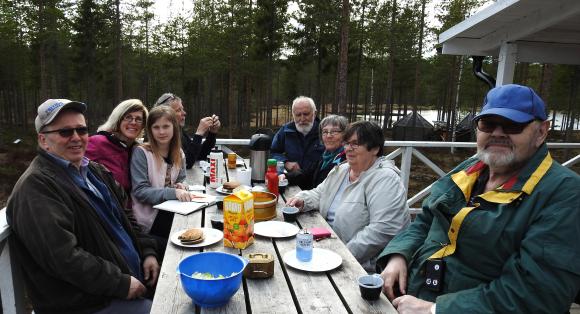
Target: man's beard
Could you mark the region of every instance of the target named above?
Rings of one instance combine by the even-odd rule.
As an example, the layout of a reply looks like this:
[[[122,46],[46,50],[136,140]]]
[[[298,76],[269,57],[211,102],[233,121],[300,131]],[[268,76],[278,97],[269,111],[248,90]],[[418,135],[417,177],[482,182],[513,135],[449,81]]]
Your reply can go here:
[[[309,123],[308,125],[302,126],[298,124],[296,124],[296,128],[298,132],[303,133],[301,134],[306,135],[311,131],[313,127],[313,123]]]
[[[509,140],[491,139],[486,144],[486,146],[492,143],[502,144],[510,146],[510,151],[505,153],[501,152],[497,152],[490,150],[485,147],[482,149],[478,148],[476,157],[489,166],[494,167],[504,167],[513,166],[518,163],[514,149],[513,144]]]
[[[489,166],[494,167],[506,167],[514,165],[517,163],[515,154],[513,150],[507,153],[503,153],[491,152],[488,149],[478,150],[476,157],[483,162]]]

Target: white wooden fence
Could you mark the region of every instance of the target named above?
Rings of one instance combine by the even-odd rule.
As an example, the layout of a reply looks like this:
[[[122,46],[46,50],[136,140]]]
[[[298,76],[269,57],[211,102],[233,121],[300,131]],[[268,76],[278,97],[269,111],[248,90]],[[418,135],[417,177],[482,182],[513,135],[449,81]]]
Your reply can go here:
[[[24,289],[19,267],[13,267],[15,263],[14,259],[10,252],[10,248],[7,242],[10,233],[10,229],[6,221],[6,210],[5,208],[0,211],[0,291],[2,302],[2,309],[5,314],[19,313],[24,313]],[[396,150],[386,156],[391,159],[401,156],[400,168],[405,186],[408,189],[409,178],[411,171],[412,156],[414,156],[426,165],[441,177],[446,173],[427,157],[419,151],[420,148],[475,148],[477,143],[471,142],[425,142],[403,141],[385,141],[385,147],[396,147]],[[249,139],[218,139],[216,144],[235,146],[247,146],[249,143]],[[412,197],[408,198],[408,203],[409,207],[418,202],[429,194],[432,184],[427,187]],[[549,149],[580,149],[580,143],[548,143]],[[570,167],[580,161],[580,153],[563,163],[564,166]],[[420,208],[412,208],[412,213],[416,213],[420,212]]]

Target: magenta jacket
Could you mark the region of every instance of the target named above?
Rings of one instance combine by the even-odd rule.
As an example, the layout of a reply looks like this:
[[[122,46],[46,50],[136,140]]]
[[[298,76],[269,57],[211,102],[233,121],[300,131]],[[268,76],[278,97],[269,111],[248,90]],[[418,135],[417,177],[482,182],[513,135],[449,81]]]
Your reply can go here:
[[[86,153],[86,157],[93,161],[97,162],[103,165],[111,171],[115,180],[119,183],[129,196],[131,191],[130,167],[129,163],[131,147],[127,147],[125,143],[112,136],[113,135],[106,136],[104,132],[98,132],[100,133],[89,137],[89,140]]]

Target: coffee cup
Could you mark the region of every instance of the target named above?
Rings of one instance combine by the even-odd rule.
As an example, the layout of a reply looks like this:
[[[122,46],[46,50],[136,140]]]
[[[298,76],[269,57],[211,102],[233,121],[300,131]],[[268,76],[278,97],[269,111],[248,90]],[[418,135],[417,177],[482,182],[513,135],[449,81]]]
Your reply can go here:
[[[224,224],[223,220],[223,215],[222,215],[215,214],[210,217],[212,228],[223,231]]]
[[[372,275],[363,275],[357,278],[358,283],[360,290],[362,298],[366,300],[377,300],[380,296],[382,290],[383,284],[383,280],[379,274],[374,274]]]
[[[298,214],[299,213],[299,209],[295,207],[283,207],[282,210],[284,221],[289,222],[295,222]]]
[[[279,180],[278,189],[279,189],[279,193],[283,194],[284,193],[286,188],[288,185],[288,180],[286,179],[282,179],[284,180]]]

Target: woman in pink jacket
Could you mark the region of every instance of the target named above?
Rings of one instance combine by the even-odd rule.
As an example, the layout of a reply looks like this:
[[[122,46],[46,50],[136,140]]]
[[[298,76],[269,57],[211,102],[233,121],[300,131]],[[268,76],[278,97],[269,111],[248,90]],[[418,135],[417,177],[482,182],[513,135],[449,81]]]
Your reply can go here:
[[[129,164],[131,152],[137,138],[143,134],[143,129],[148,115],[148,111],[141,101],[137,99],[129,99],[122,102],[114,109],[106,122],[97,129],[98,133],[90,137],[86,153],[88,158],[103,165],[111,171],[115,179],[122,187],[129,197],[131,191],[130,165]],[[128,198],[127,208],[131,208],[130,198]]]

